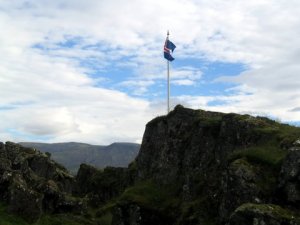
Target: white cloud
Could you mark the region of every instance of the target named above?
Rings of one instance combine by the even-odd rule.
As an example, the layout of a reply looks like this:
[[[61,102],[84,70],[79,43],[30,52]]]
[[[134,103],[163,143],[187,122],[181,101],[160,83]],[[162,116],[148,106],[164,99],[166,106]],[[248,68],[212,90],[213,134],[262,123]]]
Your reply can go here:
[[[170,38],[177,45],[175,58],[189,58],[245,64],[249,70],[236,77],[218,79],[236,84],[234,96],[184,96],[173,98],[174,102],[186,102],[189,106],[214,110],[241,112],[256,112],[275,116],[284,120],[297,121],[300,117],[298,108],[300,98],[298,73],[300,73],[299,26],[300,2],[295,0],[286,1],[256,0],[251,1],[235,0],[224,1],[220,0],[205,1],[201,0],[145,0],[135,0],[128,2],[118,0],[86,1],[64,1],[60,0],[32,1],[13,0],[0,2],[0,27],[2,31],[0,38],[0,115],[2,119],[0,133],[2,138],[17,138],[7,131],[13,130],[34,136],[50,136],[49,141],[79,140],[95,143],[106,143],[119,140],[135,141],[141,139],[145,123],[154,115],[160,114],[164,111],[159,98],[153,102],[143,99],[134,98],[120,91],[98,86],[107,79],[100,74],[109,67],[130,68],[134,74],[121,82],[120,87],[132,87],[136,90],[135,94],[145,97],[148,88],[166,79],[165,64],[161,59],[162,44],[168,29],[172,32]],[[172,72],[172,83],[179,85],[198,85],[203,75],[197,68],[182,67]],[[226,102],[222,105],[211,106],[209,102],[216,100]],[[61,47],[74,39],[76,39],[74,47]],[[99,72],[99,77],[90,77],[90,72]],[[81,65],[84,60],[88,61],[92,66]],[[125,61],[118,62],[123,58],[129,58]]]
[[[124,87],[130,88],[132,90],[132,94],[135,95],[139,96],[143,95],[148,91],[148,87],[155,84],[156,83],[152,80],[139,80],[134,79],[130,80],[124,81],[119,84],[119,86]]]
[[[191,80],[185,79],[177,79],[179,80],[175,80],[171,82],[173,84],[183,86],[190,86],[195,84],[195,82]]]

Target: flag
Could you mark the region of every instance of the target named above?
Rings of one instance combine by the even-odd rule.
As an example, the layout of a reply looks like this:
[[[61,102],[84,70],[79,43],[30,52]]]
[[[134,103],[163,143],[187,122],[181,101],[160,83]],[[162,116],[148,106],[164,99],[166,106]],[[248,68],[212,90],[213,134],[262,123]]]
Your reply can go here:
[[[171,50],[173,52],[176,47],[174,43],[173,43],[167,39],[166,39],[164,47],[164,58],[165,58],[170,61],[173,61],[174,59],[171,54]]]

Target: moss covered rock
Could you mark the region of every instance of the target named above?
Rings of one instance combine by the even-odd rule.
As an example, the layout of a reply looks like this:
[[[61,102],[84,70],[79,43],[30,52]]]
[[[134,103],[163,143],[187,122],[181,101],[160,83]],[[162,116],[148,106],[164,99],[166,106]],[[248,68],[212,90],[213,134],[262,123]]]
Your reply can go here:
[[[247,225],[300,225],[300,218],[295,215],[292,211],[283,208],[277,205],[269,204],[256,204],[246,203],[237,208],[231,216],[230,218],[229,225],[242,225],[240,224]]]

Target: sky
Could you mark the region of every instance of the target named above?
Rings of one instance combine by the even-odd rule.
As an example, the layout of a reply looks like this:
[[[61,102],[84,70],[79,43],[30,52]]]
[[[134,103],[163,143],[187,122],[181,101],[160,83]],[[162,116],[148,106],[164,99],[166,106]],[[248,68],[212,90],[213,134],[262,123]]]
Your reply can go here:
[[[96,144],[109,144],[113,142],[141,142],[145,126],[152,118],[166,114],[167,75],[167,64],[163,56],[163,47],[167,32],[170,31],[170,39],[177,47],[172,55],[176,59],[170,64],[171,86],[171,107],[180,104],[190,108],[264,116],[286,123],[300,125],[300,0],[254,0],[250,1],[238,0],[103,0],[99,1],[89,0],[0,0],[0,141],[68,142],[72,141]]]

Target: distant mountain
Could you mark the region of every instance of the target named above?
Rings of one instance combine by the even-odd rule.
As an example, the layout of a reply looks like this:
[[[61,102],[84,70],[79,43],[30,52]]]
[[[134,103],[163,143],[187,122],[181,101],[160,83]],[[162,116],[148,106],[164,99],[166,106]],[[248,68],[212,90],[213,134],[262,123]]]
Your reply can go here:
[[[99,168],[103,168],[107,166],[122,167],[127,167],[130,162],[134,160],[137,155],[140,148],[140,144],[130,143],[114,143],[107,146],[93,145],[82,143],[73,142],[65,143],[58,143],[50,144],[42,143],[26,142],[22,142],[18,143],[25,147],[29,147],[37,149],[43,152],[47,152],[51,153],[51,157],[56,161],[60,163],[66,167],[71,173],[76,173],[81,163],[89,164]]]

